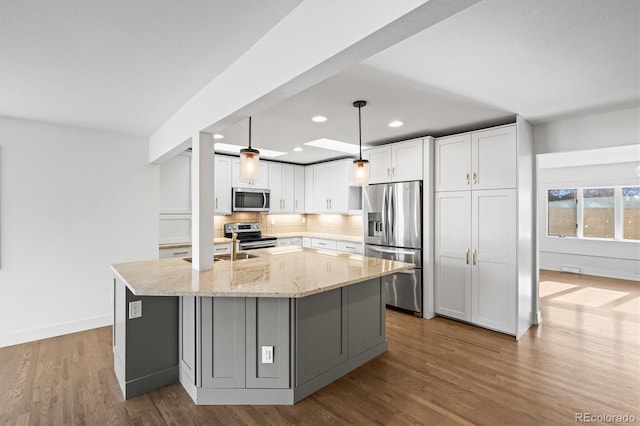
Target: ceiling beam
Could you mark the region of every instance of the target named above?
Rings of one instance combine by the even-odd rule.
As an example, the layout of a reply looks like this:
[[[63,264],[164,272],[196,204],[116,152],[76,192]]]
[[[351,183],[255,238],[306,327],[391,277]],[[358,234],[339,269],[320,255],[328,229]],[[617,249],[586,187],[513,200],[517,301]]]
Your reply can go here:
[[[193,132],[222,130],[242,119],[265,109],[348,68],[377,53],[465,9],[480,0],[425,0],[406,1],[388,0],[380,1],[354,0],[349,2],[319,1],[304,1],[281,21],[224,72],[220,74],[185,104],[151,136],[149,143],[149,162],[160,162],[187,147]]]

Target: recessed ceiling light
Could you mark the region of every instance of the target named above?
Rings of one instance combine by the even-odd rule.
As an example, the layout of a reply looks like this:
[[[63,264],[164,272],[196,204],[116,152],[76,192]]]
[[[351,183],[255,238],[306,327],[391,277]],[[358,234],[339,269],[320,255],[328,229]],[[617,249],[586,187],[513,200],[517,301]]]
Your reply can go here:
[[[222,143],[214,143],[214,150],[224,152],[235,153],[239,153],[241,149],[246,148],[247,147],[230,144]],[[262,157],[273,158],[288,154],[285,152],[276,151],[259,148],[261,158]]]
[[[327,117],[319,115],[317,116],[312,117],[312,121],[317,123],[321,123],[327,121]]]
[[[388,126],[394,128],[402,126],[404,123],[401,121],[397,120],[389,123]]]
[[[213,137],[215,139],[223,139],[224,137],[224,135],[220,134],[214,134]]]
[[[306,145],[312,146],[325,149],[341,152],[352,154],[357,154],[359,151],[359,146],[352,144],[334,140],[325,138],[321,138],[316,140],[304,143]],[[362,148],[366,148],[364,144]]]
[[[303,151],[303,148],[299,147],[296,147],[292,149],[294,150],[292,151],[299,152]]]

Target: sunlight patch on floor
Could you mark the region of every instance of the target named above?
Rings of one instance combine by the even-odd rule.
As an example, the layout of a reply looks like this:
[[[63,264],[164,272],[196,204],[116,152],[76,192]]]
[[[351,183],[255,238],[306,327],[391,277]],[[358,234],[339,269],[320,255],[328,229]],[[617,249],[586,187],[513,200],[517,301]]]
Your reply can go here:
[[[577,287],[579,285],[575,285],[550,281],[541,281],[539,287],[539,297],[544,297]]]
[[[639,315],[640,313],[640,297],[636,297],[631,300],[614,307],[613,310],[615,311]]]
[[[617,299],[629,295],[625,292],[590,287],[577,290],[567,294],[556,297],[553,301],[569,303],[591,307],[599,307],[607,304]]]

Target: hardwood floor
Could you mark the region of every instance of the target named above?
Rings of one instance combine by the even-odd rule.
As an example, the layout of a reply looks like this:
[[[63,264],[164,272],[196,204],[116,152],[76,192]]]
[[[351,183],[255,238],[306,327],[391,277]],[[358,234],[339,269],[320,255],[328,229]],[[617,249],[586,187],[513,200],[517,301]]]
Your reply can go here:
[[[596,415],[634,415],[639,423],[640,355],[640,283],[542,271],[540,290],[543,323],[529,331],[519,342],[508,336],[442,318],[427,321],[394,311],[387,311],[388,352],[294,406],[195,406],[179,383],[124,402],[113,371],[111,329],[107,327],[0,349],[0,425],[45,424],[202,424],[390,424],[576,424],[576,412]]]

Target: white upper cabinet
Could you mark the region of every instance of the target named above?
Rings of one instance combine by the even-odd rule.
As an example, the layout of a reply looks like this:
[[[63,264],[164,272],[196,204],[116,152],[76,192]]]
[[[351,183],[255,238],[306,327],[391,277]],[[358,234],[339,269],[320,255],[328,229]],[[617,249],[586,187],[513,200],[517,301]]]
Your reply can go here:
[[[393,182],[423,180],[423,138],[413,140],[391,144],[375,148],[365,151],[364,156],[370,163],[370,184]]]
[[[353,164],[352,160],[339,160],[318,164],[313,166],[314,170],[314,213],[327,213],[346,214],[349,210],[349,182]]]
[[[435,191],[448,191],[467,190],[471,189],[470,185],[471,173],[471,134],[464,134],[436,139],[435,148]]]
[[[515,188],[517,184],[516,126],[507,126],[498,128],[472,133],[472,188],[476,190],[510,188]]]
[[[182,153],[170,159],[160,165],[160,194],[159,213],[164,214],[191,214],[191,177],[191,157],[189,153]]]
[[[294,198],[295,192],[295,169],[294,165],[271,162],[268,163],[269,171],[270,205],[270,213],[290,213],[294,212],[295,202]]]
[[[232,158],[230,157],[215,155],[214,182],[214,192],[215,198],[214,213],[220,215],[231,214],[231,180]]]
[[[504,126],[487,130],[446,137],[437,139],[435,147],[435,191],[453,191],[474,189],[478,190],[487,189],[515,188],[517,184],[516,131],[516,126]]]
[[[304,179],[305,177],[304,186],[304,213],[315,213],[315,191],[314,184],[315,186],[314,174],[315,166],[304,166]]]
[[[370,176],[369,183],[372,184],[390,182],[391,178],[390,176],[391,160],[391,148],[388,144],[377,148],[370,149],[364,152],[364,156],[369,162],[369,168]]]
[[[258,182],[252,183],[240,182],[239,177],[239,168],[240,170],[239,162],[240,162],[239,158],[233,158],[232,163],[232,187],[249,188],[254,188],[265,189],[269,188],[269,163],[261,160],[259,163]]]
[[[294,192],[293,211],[296,213],[305,213],[305,199],[306,181],[305,179],[306,175],[306,171],[304,166],[294,166]]]
[[[282,163],[268,163],[270,179],[269,178],[270,201],[270,213],[279,213],[283,211],[282,204]]]

